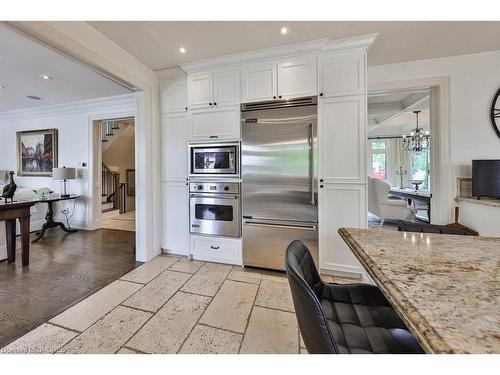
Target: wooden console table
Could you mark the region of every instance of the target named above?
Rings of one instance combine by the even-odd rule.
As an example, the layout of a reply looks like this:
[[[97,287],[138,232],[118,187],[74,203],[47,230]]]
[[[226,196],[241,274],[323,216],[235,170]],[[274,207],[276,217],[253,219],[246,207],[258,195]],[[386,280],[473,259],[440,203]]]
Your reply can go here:
[[[30,209],[37,201],[17,201],[19,202],[8,203],[0,202],[0,221],[5,221],[6,229],[6,245],[7,249],[8,263],[12,263],[15,262],[16,250],[16,219],[19,219],[21,236],[22,260],[22,266],[29,266],[30,227]]]
[[[45,218],[46,220],[41,229],[37,234],[37,236],[32,242],[32,243],[36,242],[42,238],[44,234],[47,229],[55,227],[59,227],[66,232],[72,233],[73,232],[77,232],[77,229],[68,228],[61,222],[54,222],[53,203],[55,202],[67,200],[72,200],[76,199],[80,197],[79,195],[71,195],[68,197],[62,197],[59,195],[52,195],[45,199],[36,201],[36,203],[47,203],[48,207],[47,213]]]

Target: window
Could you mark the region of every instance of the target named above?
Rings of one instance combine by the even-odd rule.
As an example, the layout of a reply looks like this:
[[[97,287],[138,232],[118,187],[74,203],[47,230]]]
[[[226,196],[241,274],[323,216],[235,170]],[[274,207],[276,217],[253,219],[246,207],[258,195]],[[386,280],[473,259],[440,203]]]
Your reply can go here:
[[[429,178],[430,172],[430,154],[428,149],[418,153],[411,153],[411,175],[412,179],[417,180],[423,180],[423,182],[419,187],[425,190],[429,190],[430,184]]]
[[[387,144],[385,140],[370,140],[369,143],[369,150],[371,158],[370,169],[369,173],[370,177],[378,179],[387,179]]]

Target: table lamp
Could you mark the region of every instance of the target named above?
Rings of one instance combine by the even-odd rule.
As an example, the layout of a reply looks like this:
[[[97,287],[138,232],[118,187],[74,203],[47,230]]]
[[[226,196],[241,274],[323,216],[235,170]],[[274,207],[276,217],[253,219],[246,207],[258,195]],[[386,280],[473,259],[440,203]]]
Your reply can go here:
[[[61,181],[62,187],[60,196],[64,198],[70,196],[67,191],[67,187],[66,184],[68,180],[75,180],[76,178],[76,169],[74,168],[68,168],[64,166],[61,168],[53,168],[52,172],[53,174],[53,179]]]
[[[10,174],[8,173],[11,171],[5,170],[0,170],[0,185],[2,185],[7,184],[10,178]]]

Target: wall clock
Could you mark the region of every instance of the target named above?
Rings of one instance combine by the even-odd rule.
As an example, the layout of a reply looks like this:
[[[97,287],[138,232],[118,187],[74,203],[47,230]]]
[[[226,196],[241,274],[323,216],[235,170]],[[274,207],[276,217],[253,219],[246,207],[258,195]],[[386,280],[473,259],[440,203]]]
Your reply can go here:
[[[490,116],[493,127],[495,131],[499,138],[500,138],[500,88],[496,93],[493,99],[491,107]]]

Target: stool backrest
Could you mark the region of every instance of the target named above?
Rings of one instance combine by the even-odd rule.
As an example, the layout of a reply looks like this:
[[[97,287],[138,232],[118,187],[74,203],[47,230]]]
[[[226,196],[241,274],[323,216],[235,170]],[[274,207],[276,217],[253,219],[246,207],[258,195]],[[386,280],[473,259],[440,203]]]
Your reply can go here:
[[[474,235],[469,231],[458,228],[440,225],[417,223],[403,222],[398,225],[398,231],[414,232],[421,233],[449,234],[454,235]]]
[[[299,328],[308,352],[312,354],[331,353],[339,353],[338,349],[335,343],[318,297],[322,292],[324,285],[317,270],[310,252],[308,248],[300,241],[296,240],[291,243],[287,248],[285,256],[285,267],[291,291]]]

